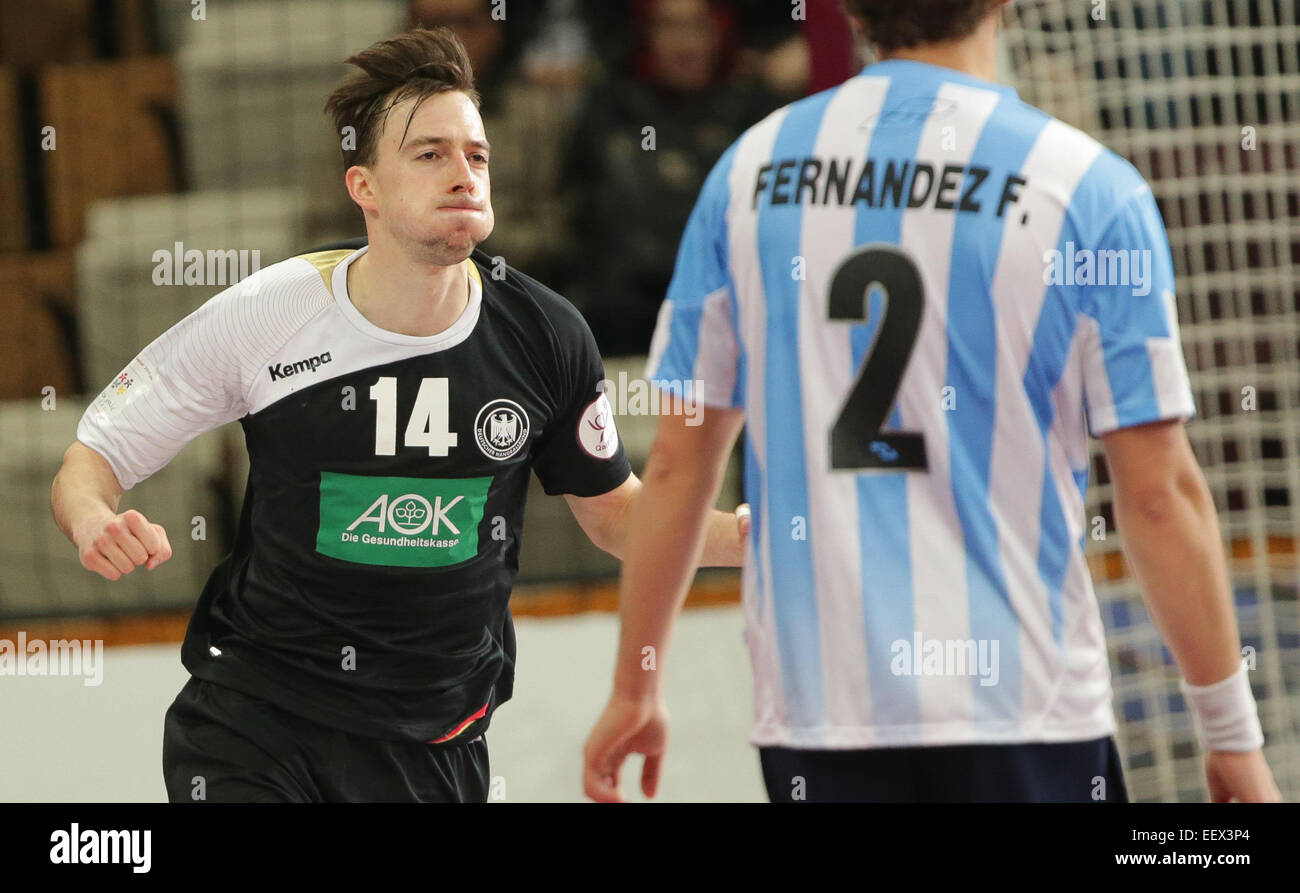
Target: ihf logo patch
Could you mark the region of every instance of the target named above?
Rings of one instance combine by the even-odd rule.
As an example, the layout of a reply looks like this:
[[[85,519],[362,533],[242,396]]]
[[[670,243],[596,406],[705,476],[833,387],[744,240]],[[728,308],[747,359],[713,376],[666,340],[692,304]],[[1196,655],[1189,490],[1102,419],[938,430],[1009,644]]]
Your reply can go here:
[[[91,406],[101,419],[111,418],[121,411],[142,393],[147,393],[151,388],[156,378],[154,369],[143,356],[138,356],[98,394]]]
[[[528,417],[522,407],[512,401],[502,398],[487,403],[479,410],[475,423],[475,438],[480,449],[487,457],[502,461],[510,458],[520,451],[526,442],[529,431]]]
[[[578,438],[580,445],[589,455],[599,459],[610,459],[615,455],[618,447],[618,437],[612,408],[605,393],[601,393],[599,397],[587,406],[579,423]]]
[[[134,382],[134,378],[129,375],[128,371],[124,370],[117,377],[111,386],[115,391],[117,395],[121,395],[131,387]]]

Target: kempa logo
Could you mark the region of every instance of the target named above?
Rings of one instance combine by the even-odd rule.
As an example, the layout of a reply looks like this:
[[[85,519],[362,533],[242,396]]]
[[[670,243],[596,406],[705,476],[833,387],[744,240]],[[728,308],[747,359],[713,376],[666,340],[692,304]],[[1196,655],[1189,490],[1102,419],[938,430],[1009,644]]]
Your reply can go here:
[[[320,524],[317,536],[317,552],[355,563],[409,567],[431,567],[455,564],[473,558],[478,552],[478,529],[492,478],[435,479],[359,476],[322,471],[320,493]]]
[[[295,362],[282,364],[275,364],[268,367],[272,382],[286,377],[305,372],[315,372],[321,365],[331,362],[330,352],[326,351],[319,355]]]

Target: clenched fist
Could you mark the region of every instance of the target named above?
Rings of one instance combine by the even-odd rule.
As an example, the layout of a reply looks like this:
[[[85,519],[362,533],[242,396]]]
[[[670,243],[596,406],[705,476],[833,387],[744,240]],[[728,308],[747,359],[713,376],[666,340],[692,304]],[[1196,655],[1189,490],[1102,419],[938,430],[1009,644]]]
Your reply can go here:
[[[173,555],[164,527],[149,522],[142,513],[133,509],[122,513],[93,519],[77,530],[74,540],[83,566],[111,581],[116,581],[139,565],[145,565],[150,571]]]

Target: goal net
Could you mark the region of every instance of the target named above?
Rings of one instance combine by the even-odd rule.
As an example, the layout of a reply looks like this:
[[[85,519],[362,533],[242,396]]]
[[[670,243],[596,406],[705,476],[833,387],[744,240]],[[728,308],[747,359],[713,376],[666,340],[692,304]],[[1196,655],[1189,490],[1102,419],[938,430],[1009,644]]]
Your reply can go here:
[[[1300,617],[1296,547],[1300,520],[1300,278],[1300,4],[1294,0],[1017,0],[1007,15],[1006,46],[1011,79],[1025,100],[1088,132],[1134,163],[1151,184],[1166,222],[1177,270],[1179,324],[1199,413],[1187,430],[1218,507],[1249,675],[1260,709],[1269,761],[1285,798],[1300,799]],[[1089,498],[1090,558],[1110,641],[1117,721],[1133,800],[1199,800],[1207,797],[1190,715],[1179,692],[1177,668],[1143,607],[1138,588],[1121,556],[1105,464],[1094,454]]]

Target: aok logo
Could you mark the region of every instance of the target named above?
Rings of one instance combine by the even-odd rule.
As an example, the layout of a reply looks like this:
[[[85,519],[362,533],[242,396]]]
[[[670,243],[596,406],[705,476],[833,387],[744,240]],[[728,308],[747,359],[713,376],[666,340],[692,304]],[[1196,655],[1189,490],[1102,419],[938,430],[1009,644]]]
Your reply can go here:
[[[455,564],[474,558],[478,552],[478,528],[482,520],[492,477],[441,479],[363,476],[322,471],[320,485],[320,521],[316,538],[316,552],[353,563],[407,567],[435,567]]]
[[[417,535],[429,530],[431,536],[438,536],[444,524],[451,534],[461,534],[460,530],[446,514],[465,498],[459,494],[445,503],[442,496],[435,496],[433,502],[416,493],[407,493],[390,500],[387,494],[382,495],[371,504],[369,508],[345,529],[350,533],[365,522],[377,525],[376,533],[384,533],[390,528],[400,534]]]

